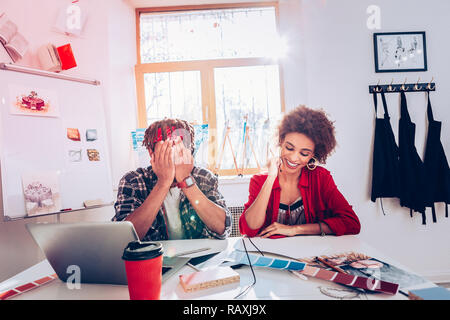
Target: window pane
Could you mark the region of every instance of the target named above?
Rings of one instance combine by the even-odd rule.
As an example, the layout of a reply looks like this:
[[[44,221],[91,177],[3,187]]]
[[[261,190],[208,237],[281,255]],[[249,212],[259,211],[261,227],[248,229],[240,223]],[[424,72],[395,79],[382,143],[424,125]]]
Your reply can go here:
[[[200,71],[181,71],[179,72],[149,73],[144,74],[145,102],[147,118],[147,123],[150,124],[156,120],[164,119],[164,117],[173,118],[178,118],[186,120],[190,122],[195,122],[199,124],[203,123],[202,114]]]
[[[266,7],[262,8],[247,8],[193,11],[168,13],[141,13],[140,19],[141,63],[215,59],[259,57],[271,56],[277,40],[276,16],[274,7]]]
[[[226,127],[226,122],[231,127],[230,138],[235,155],[238,167],[242,168],[243,162],[245,168],[257,168],[257,160],[260,166],[265,166],[267,159],[269,147],[273,145],[273,133],[281,114],[280,88],[279,81],[279,71],[277,65],[222,68],[215,68],[215,88],[218,143],[218,154],[219,158],[222,149]],[[220,169],[234,169],[235,167],[230,147],[227,140],[225,147]],[[245,160],[244,157],[244,125],[245,121],[249,127],[250,142],[246,143]],[[253,155],[251,145],[255,153]]]

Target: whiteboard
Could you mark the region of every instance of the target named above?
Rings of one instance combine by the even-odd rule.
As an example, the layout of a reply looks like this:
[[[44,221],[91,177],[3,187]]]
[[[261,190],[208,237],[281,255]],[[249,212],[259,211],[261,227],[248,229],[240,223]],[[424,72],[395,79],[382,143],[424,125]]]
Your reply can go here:
[[[37,174],[52,175],[56,174],[58,179],[59,209],[68,209],[75,210],[83,208],[83,201],[100,199],[105,204],[111,204],[113,200],[111,173],[107,143],[105,117],[101,86],[7,70],[0,70],[0,124],[1,176],[3,203],[3,215],[5,220],[32,216],[27,212],[24,194],[24,177]],[[19,93],[28,94],[34,90],[38,97],[44,100],[48,112],[44,113],[15,109],[20,98]],[[80,142],[68,139],[67,128],[76,128],[80,134]],[[98,150],[99,161],[90,161],[86,149]],[[88,129],[96,129],[96,140],[88,141],[85,134]],[[76,156],[82,156],[74,161],[73,152],[69,154],[69,150],[81,150]],[[34,212],[33,216],[43,214]]]

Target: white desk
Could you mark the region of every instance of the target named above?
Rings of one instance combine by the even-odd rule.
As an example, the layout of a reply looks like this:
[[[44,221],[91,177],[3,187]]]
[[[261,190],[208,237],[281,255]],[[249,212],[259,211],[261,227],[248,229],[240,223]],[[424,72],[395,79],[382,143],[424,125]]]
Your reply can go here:
[[[254,268],[257,280],[255,286],[242,299],[301,299],[314,300],[333,299],[321,293],[318,287],[337,288],[345,288],[337,284],[319,279],[311,278],[304,280],[285,270],[277,270],[265,268]],[[294,250],[299,257],[307,257],[317,255],[354,251],[366,254],[396,266],[407,271],[411,270],[359,240],[357,236],[326,237],[310,236],[299,236],[275,240],[255,239],[254,243],[263,244],[270,250],[276,250],[280,254]],[[128,287],[119,285],[81,284],[81,289],[69,289],[65,283],[57,279],[49,283],[16,296],[11,299],[74,300],[78,299],[87,300],[91,299],[100,300],[129,300]],[[165,281],[162,287],[161,300],[180,299],[231,300],[244,288],[253,282],[252,272],[248,266],[236,269],[241,278],[239,283],[199,291],[192,293],[185,293],[179,283],[178,275],[195,272],[191,267],[185,266],[177,273]],[[230,238],[225,240],[198,239],[194,240],[162,241],[166,253],[182,252],[199,248],[209,247],[212,249],[190,256],[196,256],[212,252],[219,252],[224,253],[228,250],[232,250],[240,238]],[[0,284],[0,292],[54,273],[49,263],[45,260]],[[395,296],[384,294],[371,294],[361,295],[358,299],[408,299],[403,295],[399,293]],[[428,282],[419,287],[430,287],[436,285]],[[247,246],[248,251],[255,251],[254,247]]]

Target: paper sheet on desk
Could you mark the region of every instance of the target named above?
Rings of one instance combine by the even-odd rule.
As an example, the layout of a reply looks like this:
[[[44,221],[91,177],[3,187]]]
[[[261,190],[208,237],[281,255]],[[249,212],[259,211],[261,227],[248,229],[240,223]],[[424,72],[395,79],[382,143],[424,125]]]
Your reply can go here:
[[[262,238],[258,237],[251,238],[251,242],[248,238],[243,238],[245,242],[246,247],[249,252],[262,251],[296,259],[301,259],[305,257],[331,254],[357,250],[364,251],[363,245],[357,237],[353,236],[339,236],[341,237],[329,236],[322,237],[316,236],[297,236],[295,237],[290,237],[275,239]],[[245,251],[242,241],[237,241],[233,249],[240,251]]]
[[[176,256],[181,254],[184,252],[191,252],[200,249],[204,248],[209,250],[202,250],[198,252],[191,254],[184,255],[191,257],[196,257],[205,255],[217,252],[221,252],[227,249],[228,244],[228,240],[204,239],[186,239],[184,240],[170,240],[160,241],[163,247],[164,251],[164,255],[169,256]]]
[[[301,271],[305,268],[305,263],[283,259],[275,258],[271,258],[259,255],[252,254],[248,254],[248,258],[246,252],[234,251],[225,259],[229,261],[224,263],[223,262],[222,266],[234,265],[239,264],[244,264],[249,265],[251,261],[251,266],[260,267],[267,267],[277,269],[283,269],[295,271]]]

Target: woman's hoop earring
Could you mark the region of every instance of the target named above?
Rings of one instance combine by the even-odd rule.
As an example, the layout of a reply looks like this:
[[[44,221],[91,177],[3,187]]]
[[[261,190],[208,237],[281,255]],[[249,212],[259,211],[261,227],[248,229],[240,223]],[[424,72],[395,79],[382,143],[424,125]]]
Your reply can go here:
[[[317,167],[317,163],[318,163],[317,159],[313,157],[308,163],[307,166],[308,169],[312,171],[313,170]],[[310,161],[313,160],[313,162]]]
[[[279,154],[280,164],[279,168],[279,172],[282,172],[281,166],[283,162],[281,158],[281,149],[280,147]]]

